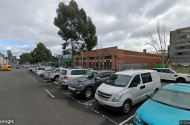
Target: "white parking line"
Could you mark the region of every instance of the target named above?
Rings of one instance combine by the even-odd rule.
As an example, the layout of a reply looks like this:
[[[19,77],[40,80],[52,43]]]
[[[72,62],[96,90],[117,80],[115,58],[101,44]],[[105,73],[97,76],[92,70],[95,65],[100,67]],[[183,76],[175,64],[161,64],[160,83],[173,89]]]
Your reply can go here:
[[[31,77],[30,74],[29,76]]]
[[[45,90],[52,98],[56,98],[46,89]]]
[[[82,104],[85,104],[96,101],[97,100],[93,100],[89,101]]]
[[[89,109],[102,117],[106,119],[115,124],[119,124],[106,116],[95,110],[90,108],[79,101],[74,98],[68,94],[62,91],[61,92],[74,100],[80,104],[84,106],[88,109]]]
[[[133,115],[126,120],[120,123],[119,125],[122,125],[130,120],[135,116]]]
[[[34,80],[36,82],[37,82],[35,78]]]

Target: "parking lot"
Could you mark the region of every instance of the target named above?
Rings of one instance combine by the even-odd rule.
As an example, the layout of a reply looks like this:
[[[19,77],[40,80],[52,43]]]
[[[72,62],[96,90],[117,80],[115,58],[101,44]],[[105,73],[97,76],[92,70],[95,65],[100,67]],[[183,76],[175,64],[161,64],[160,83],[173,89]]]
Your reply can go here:
[[[119,112],[106,109],[98,105],[99,104],[95,101],[94,97],[88,100],[86,100],[81,97],[77,97],[73,96],[70,92],[69,93],[66,87],[62,87],[58,85],[54,84],[54,82],[46,80],[37,76],[26,69],[22,69],[18,70],[15,69],[9,72],[0,72],[1,73],[0,77],[2,77],[6,75],[11,75],[11,79],[8,78],[12,85],[13,83],[19,85],[21,85],[22,84],[17,81],[23,82],[21,83],[25,84],[25,88],[28,88],[28,86],[32,86],[30,90],[29,90],[31,95],[34,93],[39,93],[37,99],[38,97],[38,100],[46,101],[49,106],[45,107],[46,103],[45,103],[39,107],[35,107],[39,109],[37,112],[40,114],[40,108],[46,108],[43,110],[49,110],[50,112],[46,111],[50,114],[49,115],[39,116],[36,118],[47,119],[46,124],[51,124],[51,122],[55,120],[58,124],[114,124],[119,124],[124,125],[132,124],[132,119],[135,112],[138,108],[143,102],[132,107],[132,109],[129,114],[125,115],[123,115]],[[21,118],[23,117],[22,111],[17,113],[15,109],[13,111],[15,110],[14,114],[10,111],[5,110],[6,108],[4,109],[5,115],[1,114],[1,116],[5,116],[9,118],[15,118],[15,123],[26,123],[25,120],[28,121],[27,119],[23,119]],[[25,111],[30,112],[29,114],[34,113],[34,112],[29,110],[30,109],[24,109],[26,107],[23,107],[24,112]],[[1,78],[0,79],[0,83],[5,84],[6,81]],[[14,99],[17,98],[17,94],[12,97],[14,101],[18,101]],[[165,84],[169,84],[165,82],[162,82],[162,86],[167,85]],[[7,102],[7,98],[3,98],[5,103]],[[48,118],[50,118],[53,120],[50,122],[48,122]],[[32,123],[38,124],[41,120]],[[23,95],[25,93],[23,92],[22,92],[22,96],[29,96],[27,95]],[[31,100],[36,100],[35,98],[31,98]],[[12,106],[8,106],[7,108],[12,108]],[[21,86],[17,86],[19,90]],[[6,106],[1,102],[2,106]],[[13,115],[18,114],[18,116],[13,117],[15,116]],[[18,121],[22,119],[22,120],[22,122],[18,122]],[[37,114],[32,114],[33,117]],[[26,100],[30,100],[26,97],[22,97],[28,99]],[[30,105],[36,105],[31,102],[32,104]],[[8,86],[4,88],[9,88],[9,86]],[[23,91],[27,91],[27,90],[23,90],[23,87],[22,89]],[[14,91],[19,92],[21,91],[18,91],[14,90]],[[21,110],[23,108],[21,107],[20,107]],[[48,109],[48,108],[52,108],[53,109]],[[59,122],[56,120],[59,119]],[[1,89],[3,88],[2,86]],[[15,89],[17,88],[12,88]]]

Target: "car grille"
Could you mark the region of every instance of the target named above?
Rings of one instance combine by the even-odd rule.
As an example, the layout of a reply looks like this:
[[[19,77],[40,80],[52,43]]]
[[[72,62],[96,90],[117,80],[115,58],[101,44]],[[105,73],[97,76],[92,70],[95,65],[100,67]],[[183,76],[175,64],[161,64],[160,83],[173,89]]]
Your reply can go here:
[[[108,99],[112,96],[109,94],[108,94],[98,91],[98,97],[105,100],[110,100]]]
[[[74,84],[70,84],[71,89],[72,88],[75,88],[75,85]]]

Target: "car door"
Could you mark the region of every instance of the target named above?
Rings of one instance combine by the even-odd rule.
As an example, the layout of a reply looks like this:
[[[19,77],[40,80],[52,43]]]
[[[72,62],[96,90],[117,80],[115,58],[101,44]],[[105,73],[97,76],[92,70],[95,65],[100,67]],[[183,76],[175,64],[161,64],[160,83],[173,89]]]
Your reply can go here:
[[[169,69],[163,69],[163,71],[162,75],[163,79],[168,80],[172,80],[172,81],[176,79],[176,75],[175,77],[176,74],[172,71]]]
[[[94,85],[96,89],[104,82],[105,77],[103,73],[98,73],[100,74],[96,75]],[[96,79],[98,77],[101,79]]]
[[[154,86],[154,85],[151,74],[149,72],[147,73],[142,73],[141,75],[142,81],[144,85],[145,86],[143,95],[142,99],[146,99],[148,97],[145,95],[149,94],[152,94]]]
[[[145,90],[144,91],[145,87],[143,83],[142,85],[142,81],[140,75],[139,74],[135,76],[134,76],[128,88],[130,89],[130,93],[131,93],[133,97],[132,98],[133,104],[135,104],[141,101],[142,101],[143,97],[142,97]]]

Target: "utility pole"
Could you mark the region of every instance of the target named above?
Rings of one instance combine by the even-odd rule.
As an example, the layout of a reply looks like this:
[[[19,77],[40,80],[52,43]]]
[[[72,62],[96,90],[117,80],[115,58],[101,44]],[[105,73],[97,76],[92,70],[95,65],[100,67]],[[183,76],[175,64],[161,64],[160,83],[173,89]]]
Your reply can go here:
[[[83,48],[82,50],[82,69],[83,67]]]

